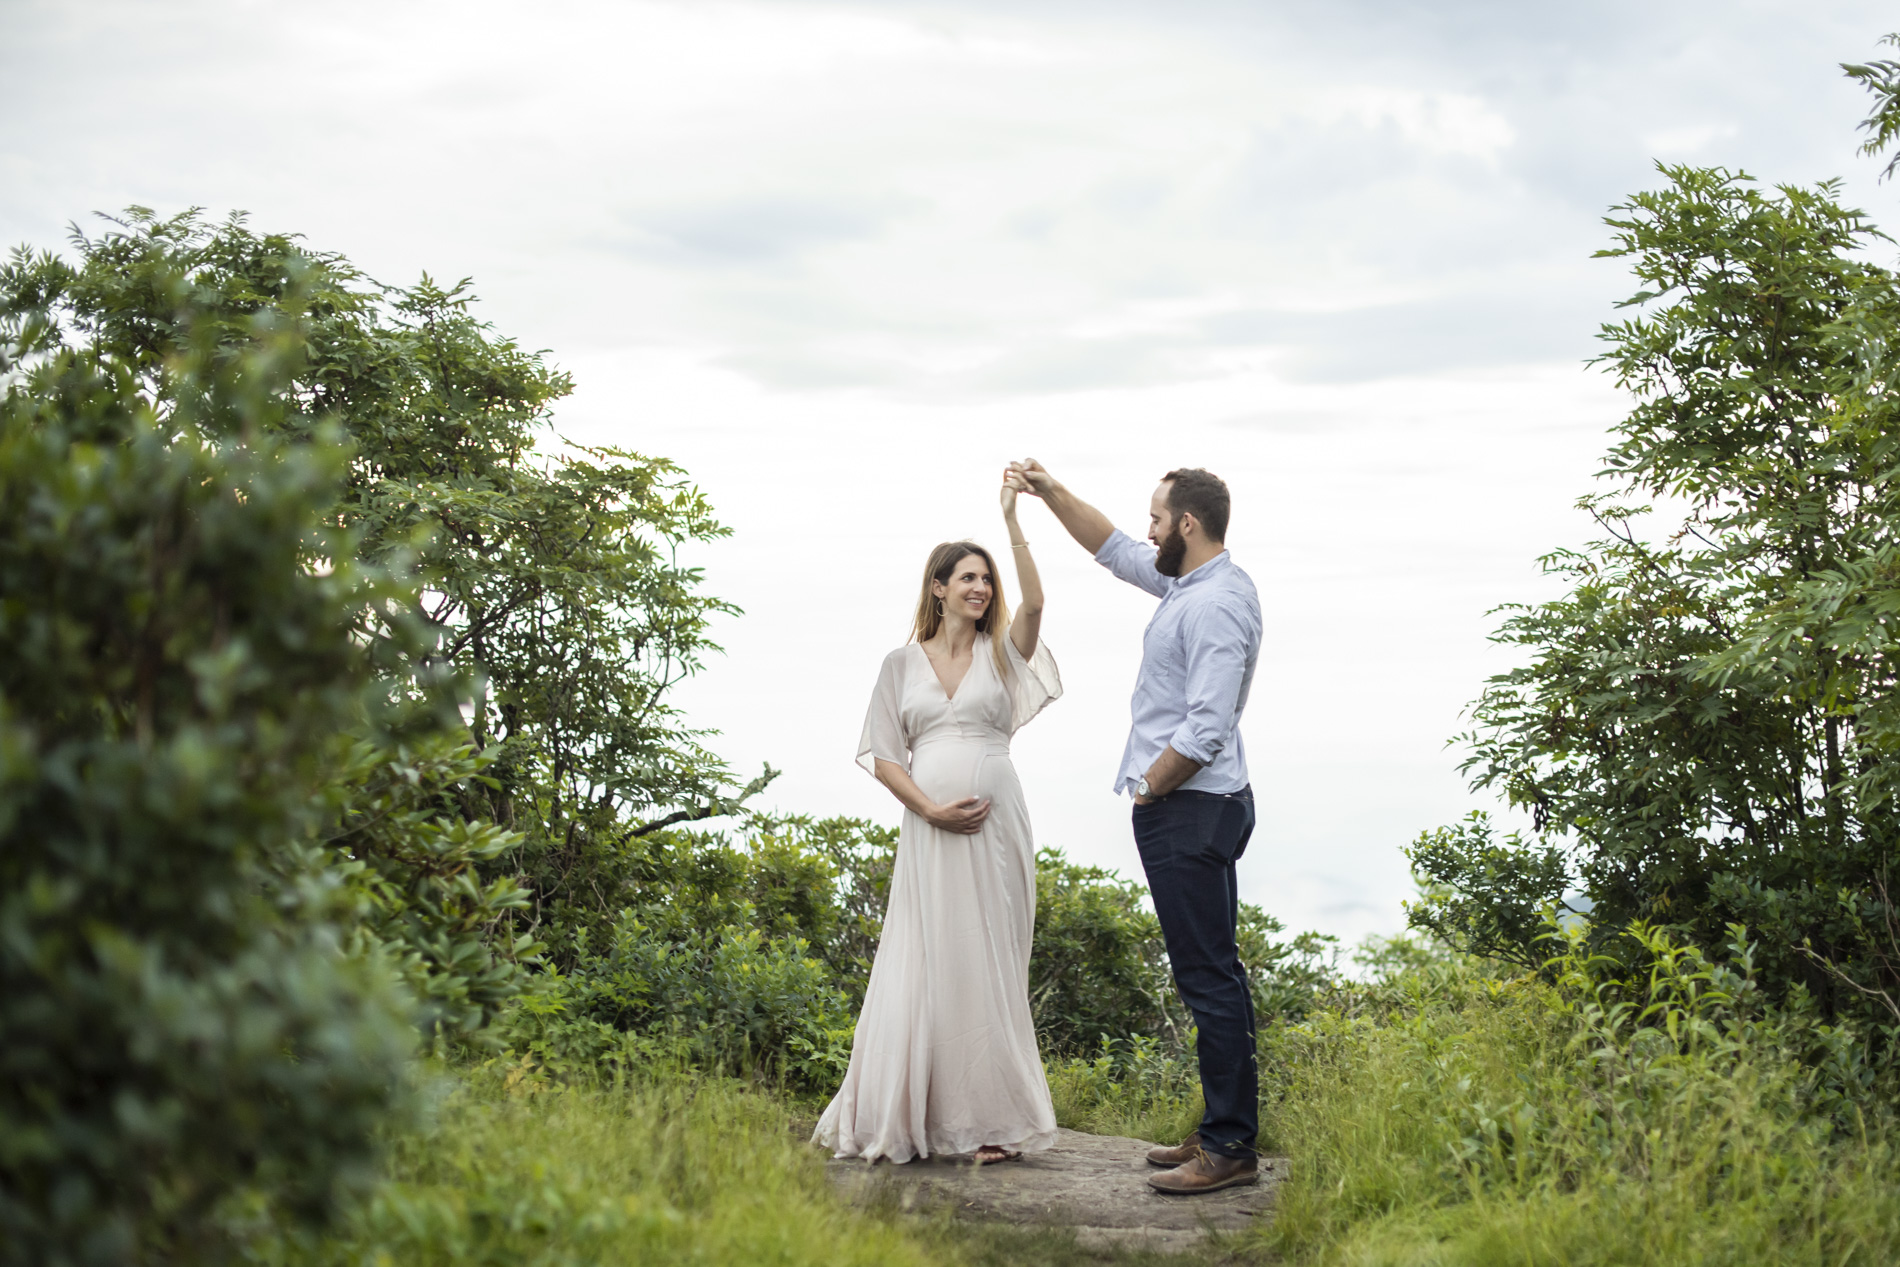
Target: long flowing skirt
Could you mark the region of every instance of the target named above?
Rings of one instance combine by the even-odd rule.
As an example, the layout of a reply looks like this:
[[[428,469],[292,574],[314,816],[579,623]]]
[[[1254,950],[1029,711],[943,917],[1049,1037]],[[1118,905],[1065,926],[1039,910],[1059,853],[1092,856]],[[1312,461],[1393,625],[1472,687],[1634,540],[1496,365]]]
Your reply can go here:
[[[908,811],[902,824],[886,917],[843,1085],[821,1118],[813,1138],[841,1157],[887,1158],[900,1162],[936,1154],[965,1154],[987,1144],[1025,1151],[1045,1150],[1056,1141],[1056,1124],[1028,1003],[1028,972],[1036,899],[1033,840],[1022,791],[1004,745],[953,741],[929,744],[913,754],[912,774],[925,793],[943,801],[976,791],[991,799],[990,815],[975,836],[943,832]]]

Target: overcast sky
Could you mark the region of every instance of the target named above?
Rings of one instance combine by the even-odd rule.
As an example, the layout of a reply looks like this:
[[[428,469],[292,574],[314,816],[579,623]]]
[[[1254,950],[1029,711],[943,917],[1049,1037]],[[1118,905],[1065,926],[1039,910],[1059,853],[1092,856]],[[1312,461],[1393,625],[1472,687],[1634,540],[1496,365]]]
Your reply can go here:
[[[1836,65],[1869,57],[1900,15],[1874,3],[1158,2],[860,3],[326,3],[0,1],[0,242],[60,247],[68,222],[122,207],[247,209],[257,229],[298,231],[389,282],[472,276],[494,324],[577,375],[558,422],[569,437],[671,456],[689,468],[736,534],[697,555],[712,589],[748,612],[717,630],[727,650],[681,697],[735,764],[785,770],[765,799],[783,810],[896,819],[898,806],[851,762],[880,656],[904,638],[923,557],[934,542],[963,534],[1002,544],[995,476],[1007,459],[1031,454],[1135,533],[1162,470],[1203,464],[1228,479],[1237,501],[1228,544],[1263,593],[1267,637],[1245,726],[1262,823],[1242,868],[1245,894],[1292,925],[1355,937],[1398,928],[1409,886],[1401,845],[1487,802],[1457,776],[1460,710],[1505,662],[1486,640],[1496,604],[1551,596],[1534,557],[1588,535],[1573,509],[1625,404],[1585,359],[1627,280],[1620,263],[1595,259],[1609,205],[1657,182],[1654,160],[1731,165],[1773,182],[1845,178],[1848,198],[1887,222],[1897,195],[1854,150],[1866,100]],[[1138,876],[1125,808],[1110,792],[1149,600],[1098,570],[1037,505],[1023,519],[1049,582],[1048,636],[1069,692],[1016,742],[1040,842]]]

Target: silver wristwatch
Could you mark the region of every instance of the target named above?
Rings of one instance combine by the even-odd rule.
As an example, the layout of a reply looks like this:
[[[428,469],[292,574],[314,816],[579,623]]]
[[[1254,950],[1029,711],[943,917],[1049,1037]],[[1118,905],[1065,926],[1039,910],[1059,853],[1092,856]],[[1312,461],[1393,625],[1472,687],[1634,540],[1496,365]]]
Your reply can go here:
[[[1152,799],[1151,789],[1145,774],[1139,781],[1134,792],[1138,798],[1145,799]]]

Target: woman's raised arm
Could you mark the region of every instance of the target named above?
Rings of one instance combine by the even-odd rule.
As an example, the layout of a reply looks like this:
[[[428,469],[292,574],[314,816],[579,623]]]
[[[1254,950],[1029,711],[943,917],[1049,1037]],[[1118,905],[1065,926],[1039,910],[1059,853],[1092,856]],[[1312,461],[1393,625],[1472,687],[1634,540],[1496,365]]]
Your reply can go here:
[[[1021,592],[1020,600],[1008,634],[1018,651],[1026,661],[1033,655],[1038,644],[1040,624],[1044,603],[1044,594],[1039,574],[1031,551],[1017,520],[1016,506],[1018,493],[1029,490],[1024,476],[1013,469],[1006,471],[1001,492],[1001,502]]]

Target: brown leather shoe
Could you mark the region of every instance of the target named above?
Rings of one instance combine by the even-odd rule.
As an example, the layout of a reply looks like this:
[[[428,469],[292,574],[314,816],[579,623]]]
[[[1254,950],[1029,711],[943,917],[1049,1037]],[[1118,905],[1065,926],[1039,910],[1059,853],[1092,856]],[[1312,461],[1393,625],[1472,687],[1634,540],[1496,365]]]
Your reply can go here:
[[[1209,1153],[1197,1147],[1193,1158],[1180,1166],[1151,1176],[1148,1183],[1157,1190],[1167,1194],[1192,1195],[1212,1192],[1235,1186],[1254,1184],[1258,1181],[1258,1163],[1255,1157],[1233,1158]]]
[[[1179,1146],[1173,1147],[1158,1146],[1148,1151],[1146,1158],[1150,1165],[1165,1168],[1175,1168],[1191,1160],[1200,1148],[1200,1137],[1197,1130],[1189,1133]]]

